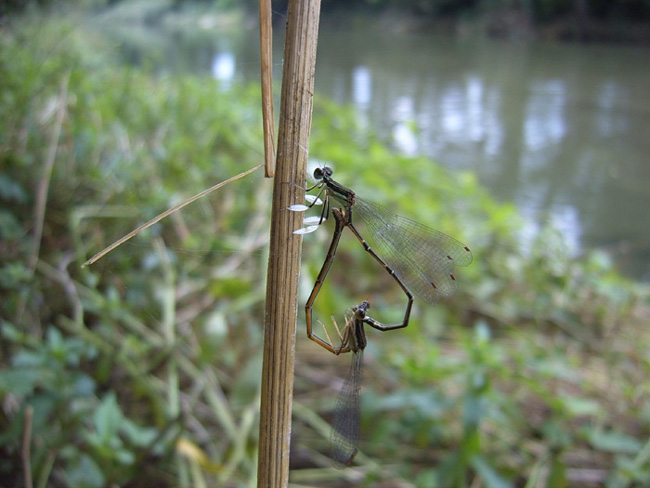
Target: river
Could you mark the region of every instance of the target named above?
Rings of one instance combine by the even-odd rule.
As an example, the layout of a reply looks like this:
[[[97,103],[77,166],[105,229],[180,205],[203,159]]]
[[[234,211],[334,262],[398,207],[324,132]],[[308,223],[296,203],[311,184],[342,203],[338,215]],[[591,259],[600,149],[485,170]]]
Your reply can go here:
[[[524,239],[549,221],[563,232],[573,255],[596,249],[607,251],[624,274],[637,280],[650,281],[650,50],[645,47],[608,45],[558,44],[464,38],[391,29],[371,19],[321,18],[316,76],[316,96],[326,96],[340,103],[354,105],[361,122],[373,128],[399,152],[431,156],[452,171],[472,170],[499,201],[514,202],[528,221]],[[220,28],[210,25],[197,33],[155,32],[157,50],[166,54],[154,58],[162,71],[210,72],[225,84],[259,80],[259,43],[256,24],[250,21],[245,28]],[[281,69],[283,28],[275,28],[274,76],[279,83]],[[143,56],[138,47],[130,46],[125,51]]]

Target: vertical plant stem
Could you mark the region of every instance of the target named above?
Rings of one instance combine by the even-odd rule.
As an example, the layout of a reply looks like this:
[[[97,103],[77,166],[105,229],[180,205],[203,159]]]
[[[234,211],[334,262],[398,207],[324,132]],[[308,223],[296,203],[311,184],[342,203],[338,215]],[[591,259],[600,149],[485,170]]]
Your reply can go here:
[[[295,332],[302,237],[291,233],[302,225],[302,215],[285,210],[291,205],[303,201],[305,174],[311,125],[314,75],[320,6],[320,0],[291,0],[289,4],[285,47],[276,173],[274,183],[266,305],[261,401],[258,465],[258,487],[286,487],[288,482],[295,343]]]
[[[22,455],[23,469],[25,488],[33,488],[31,469],[31,440],[32,430],[33,408],[30,404],[25,408],[24,425],[22,447]]]
[[[52,130],[43,169],[43,175],[39,181],[36,193],[36,197],[34,225],[33,235],[34,245],[29,261],[29,266],[32,274],[36,266],[40,252],[40,248],[43,231],[47,201],[52,172],[54,165],[59,144],[58,143],[61,134],[62,126],[66,113],[68,83],[71,74],[67,73],[63,79],[60,86],[56,116]]]
[[[154,243],[158,256],[160,256],[164,279],[159,289],[159,298],[162,309],[162,318],[161,322],[163,339],[166,348],[173,350],[176,341],[175,318],[176,309],[175,298],[175,278],[173,269],[170,258],[162,238],[157,238]],[[166,383],[167,391],[167,407],[169,418],[177,417],[180,411],[180,394],[178,364],[175,355],[172,354],[167,364],[167,379]]]
[[[268,178],[274,176],[275,171],[274,162],[275,158],[274,135],[274,116],[273,101],[272,78],[272,9],[271,0],[259,0],[260,30],[261,72],[261,86],[265,162],[265,176]]]

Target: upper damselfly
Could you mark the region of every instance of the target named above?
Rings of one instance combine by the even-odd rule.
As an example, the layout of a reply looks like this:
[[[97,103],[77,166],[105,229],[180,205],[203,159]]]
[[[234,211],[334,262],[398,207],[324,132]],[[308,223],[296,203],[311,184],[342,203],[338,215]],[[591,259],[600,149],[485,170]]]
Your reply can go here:
[[[294,232],[301,234],[316,230],[331,212],[335,220],[335,229],[328,253],[305,307],[307,319],[307,333],[310,338],[332,352],[336,352],[334,346],[314,333],[312,329],[312,308],[333,261],[344,228],[348,227],[361,243],[366,251],[385,268],[401,287],[409,301],[401,323],[376,327],[383,331],[408,326],[414,294],[432,305],[436,304],[441,296],[450,297],[457,291],[457,283],[453,272],[454,266],[468,266],[472,261],[472,253],[466,245],[441,232],[404,217],[397,215],[385,207],[358,197],[355,192],[332,179],[333,170],[326,166],[314,171],[315,185],[306,190],[320,189],[317,196],[311,196],[312,206],[316,203],[325,203],[320,217],[306,218],[307,226]],[[364,239],[354,223],[357,217],[366,225],[369,231]],[[302,211],[310,208],[304,205],[292,205],[289,210]],[[331,199],[340,204],[341,208],[331,208]]]

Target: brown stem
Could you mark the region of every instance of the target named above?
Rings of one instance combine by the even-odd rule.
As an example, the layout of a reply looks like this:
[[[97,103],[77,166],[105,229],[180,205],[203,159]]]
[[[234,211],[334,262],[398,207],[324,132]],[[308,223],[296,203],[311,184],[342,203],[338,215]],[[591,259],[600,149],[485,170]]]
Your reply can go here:
[[[312,115],[312,103],[320,4],[320,0],[290,0],[289,5],[285,48],[276,173],[274,183],[267,290],[261,400],[258,469],[258,487],[286,487],[288,482],[295,343],[295,332],[302,237],[292,233],[302,225],[302,214],[285,210],[291,205],[304,201],[304,184]]]
[[[272,11],[271,0],[259,0],[260,24],[261,76],[262,107],[265,161],[265,176],[268,178],[273,177],[275,172],[274,161],[275,157],[274,136],[274,115],[272,81]]]
[[[23,435],[22,444],[22,453],[21,451],[23,466],[25,485],[26,488],[32,488],[33,485],[31,471],[31,442],[32,426],[33,410],[32,406],[27,406],[25,410]]]

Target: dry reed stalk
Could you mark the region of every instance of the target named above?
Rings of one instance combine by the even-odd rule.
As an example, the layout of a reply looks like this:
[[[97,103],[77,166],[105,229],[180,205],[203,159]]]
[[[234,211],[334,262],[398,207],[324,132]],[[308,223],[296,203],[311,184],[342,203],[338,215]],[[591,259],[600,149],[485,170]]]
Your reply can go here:
[[[276,174],[274,183],[267,290],[262,381],[258,467],[258,487],[285,487],[288,483],[296,324],[302,238],[292,232],[302,226],[302,215],[286,210],[290,205],[304,201],[304,185],[312,116],[314,77],[320,6],[320,0],[291,0],[289,3],[283,73]]]

